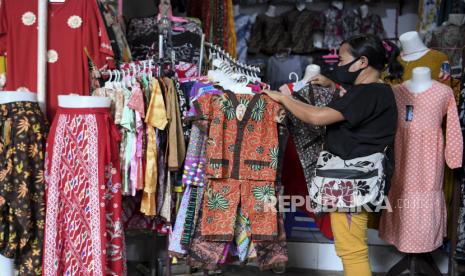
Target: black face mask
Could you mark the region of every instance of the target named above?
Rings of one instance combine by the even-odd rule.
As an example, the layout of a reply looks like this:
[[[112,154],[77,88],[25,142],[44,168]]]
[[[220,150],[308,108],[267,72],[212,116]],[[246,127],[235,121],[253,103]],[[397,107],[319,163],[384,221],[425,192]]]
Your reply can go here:
[[[359,58],[356,58],[356,59],[346,65],[338,66],[334,69],[332,74],[333,76],[333,80],[338,83],[342,86],[347,90],[349,88],[354,85],[355,81],[362,71],[363,69],[354,72],[350,72],[349,69],[353,64],[359,60]]]

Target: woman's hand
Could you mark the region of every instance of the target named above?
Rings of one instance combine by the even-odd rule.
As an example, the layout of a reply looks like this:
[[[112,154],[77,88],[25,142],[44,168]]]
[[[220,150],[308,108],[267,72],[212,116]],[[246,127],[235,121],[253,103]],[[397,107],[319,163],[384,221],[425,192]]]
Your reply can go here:
[[[279,92],[270,90],[263,90],[262,92],[266,94],[275,101],[279,103],[282,103],[282,101],[284,98],[286,96]]]
[[[319,74],[314,77],[310,81],[312,85],[319,85],[325,87],[331,87],[329,88],[335,89],[336,85],[333,81],[326,77],[320,74]]]

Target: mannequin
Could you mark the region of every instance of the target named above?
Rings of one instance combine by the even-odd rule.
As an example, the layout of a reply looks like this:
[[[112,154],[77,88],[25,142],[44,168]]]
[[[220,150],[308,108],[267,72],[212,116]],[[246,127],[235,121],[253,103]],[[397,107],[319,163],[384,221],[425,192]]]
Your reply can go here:
[[[296,4],[296,8],[298,11],[302,11],[307,8],[306,7],[305,3],[298,3]]]
[[[413,69],[412,74],[412,79],[407,81],[406,80],[406,85],[409,91],[416,94],[422,93],[428,90],[433,85],[433,81],[431,77],[431,72],[430,68],[426,67],[417,67]]]
[[[305,84],[306,83],[310,82],[311,79],[317,75],[320,74],[321,70],[320,66],[313,64],[311,64],[306,67],[305,74],[302,80]]]
[[[2,255],[0,255],[0,274],[6,276],[11,276],[16,275],[14,268],[14,260],[12,259],[7,258]]]
[[[109,108],[111,104],[111,99],[107,97],[84,96],[68,95],[58,96],[58,103],[59,107],[68,108]]]
[[[240,14],[240,5],[236,4],[238,5],[234,5],[233,9],[234,7],[234,16],[236,16]]]
[[[449,18],[447,22],[448,23],[457,26],[462,26],[465,22],[465,14],[449,14]]]
[[[37,93],[25,92],[10,91],[12,92],[2,91],[4,92],[0,92],[0,104],[4,104],[14,102],[22,101],[37,102]]]
[[[411,31],[403,34],[398,38],[401,43],[402,51],[401,55],[403,60],[408,61],[418,60],[423,56],[429,51],[428,47],[422,41],[419,34],[415,31]]]
[[[369,10],[368,5],[364,4],[360,6],[360,10],[361,16],[363,19],[366,18],[369,12]]]
[[[265,14],[270,17],[276,17],[276,6],[272,5],[269,5],[268,9]]]
[[[342,10],[344,7],[344,5],[342,1],[332,1],[331,4],[331,6],[335,7],[340,10]]]

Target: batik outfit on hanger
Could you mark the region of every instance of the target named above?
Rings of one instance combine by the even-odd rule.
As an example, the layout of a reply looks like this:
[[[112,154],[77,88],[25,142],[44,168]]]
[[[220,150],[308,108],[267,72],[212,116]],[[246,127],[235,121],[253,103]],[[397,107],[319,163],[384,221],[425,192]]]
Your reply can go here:
[[[344,14],[343,19],[343,34],[344,40],[346,40],[361,33],[361,29],[362,19],[357,9],[348,12]]]
[[[314,48],[313,41],[313,35],[315,32],[319,32],[323,33],[324,29],[323,23],[325,19],[323,14],[321,12],[313,11],[306,9],[302,11],[294,10],[284,15],[283,15],[286,26],[286,33],[289,37],[287,40],[287,46],[285,47],[291,48],[292,53],[297,54],[310,54]],[[282,45],[280,48],[284,48]]]
[[[252,236],[254,240],[271,240],[277,236],[276,221],[276,215],[270,210],[266,210],[266,206],[275,196],[276,171],[279,157],[277,123],[284,115],[282,107],[263,95],[257,94],[253,97],[245,95],[239,97],[227,90],[224,95],[205,95],[198,98],[196,106],[197,112],[210,121],[210,130],[207,142],[207,157],[208,161],[206,170],[207,178],[211,179],[208,184],[208,192],[203,202],[202,235],[209,240],[226,241],[231,241],[233,237],[233,227],[236,215],[236,208],[240,202],[243,213],[248,214],[252,225]]]
[[[134,60],[144,60],[153,56],[159,57],[159,47],[158,45],[160,32],[159,32],[157,15],[152,17],[142,18],[132,18],[128,24],[127,39],[132,52],[132,56]],[[197,64],[199,60],[202,29],[200,28],[200,24],[197,20],[190,18],[185,18],[187,22],[173,22],[173,29],[181,29],[185,31],[173,31],[171,38],[168,46],[176,53],[176,60]]]
[[[279,49],[279,45],[282,39],[285,35],[284,21],[283,17],[270,17],[264,14],[258,16],[252,28],[251,33],[250,40],[248,46],[248,53],[253,54],[263,53],[268,55],[272,55],[276,53]]]
[[[331,6],[329,9],[324,12],[325,22],[324,43],[324,47],[329,48],[338,48],[343,40],[343,12],[335,7]]]
[[[121,187],[119,155],[117,143],[120,139],[120,135],[113,122],[108,108],[60,108],[52,126],[48,140],[46,167],[46,220],[44,244],[44,275],[78,275],[82,274],[93,275],[123,275],[125,271],[125,263],[123,242],[124,234],[121,212]]]
[[[291,136],[287,145],[283,163],[283,174],[282,181],[284,188],[284,194],[291,196],[300,196],[307,197],[309,187],[320,151],[323,149],[325,136],[325,129],[317,126],[306,124],[301,121],[289,112],[287,112],[288,124],[288,128]],[[292,93],[293,98],[306,103],[310,103],[317,106],[325,106],[332,100],[334,93],[329,89],[318,86],[305,85],[304,87],[297,83],[292,84],[287,85]],[[308,216],[313,217],[321,232],[329,239],[333,238],[329,216],[323,216],[315,217],[314,213],[307,210],[303,210]]]
[[[382,23],[381,18],[379,15],[368,12],[367,16],[361,18],[361,23],[360,30],[362,34],[368,34],[375,35],[382,39],[385,37],[385,31]]]
[[[73,93],[84,95],[90,94],[88,57],[97,68],[103,68],[113,55],[105,25],[95,0],[68,0],[64,3],[48,3],[48,19],[47,84],[47,114],[49,119],[53,118],[58,102],[58,95]],[[30,46],[37,44],[38,15],[36,2],[30,1],[2,0],[0,12],[0,53],[8,53],[7,66],[7,81],[6,90],[37,91],[37,49]],[[63,39],[63,34],[66,34],[66,39]]]
[[[0,244],[0,253],[5,257],[13,259],[20,275],[42,275],[42,254],[44,237],[45,211],[44,160],[45,156],[46,134],[48,130],[48,125],[37,103],[29,102],[14,102],[0,105]]]
[[[435,29],[432,34],[432,39],[429,45],[431,47],[440,50],[446,54],[452,66],[461,66],[460,61],[462,57],[461,50],[465,44],[465,25],[458,26],[451,24],[446,24],[448,25],[441,26]]]
[[[313,177],[319,155],[323,149],[325,138],[325,128],[304,123],[296,117],[290,112],[286,112],[289,120],[289,130],[295,144],[304,172],[308,188],[310,188],[311,181]],[[325,106],[329,104],[333,98],[335,92],[330,89],[314,85],[307,85],[302,89],[293,93],[293,98],[302,102],[316,106]]]
[[[446,232],[446,219],[447,215],[443,188],[444,162],[452,169],[461,167],[463,152],[463,140],[459,123],[456,103],[451,88],[435,81],[432,87],[426,91],[419,94],[410,92],[404,84],[394,87],[399,114],[398,119],[398,129],[395,141],[395,160],[396,166],[389,195],[389,200],[394,212],[383,212],[380,228],[380,237],[396,247],[399,251],[409,253],[420,253],[431,252],[441,246]],[[444,118],[447,114],[445,137],[442,127]],[[414,107],[412,112],[409,106]],[[409,207],[403,205],[409,203]]]

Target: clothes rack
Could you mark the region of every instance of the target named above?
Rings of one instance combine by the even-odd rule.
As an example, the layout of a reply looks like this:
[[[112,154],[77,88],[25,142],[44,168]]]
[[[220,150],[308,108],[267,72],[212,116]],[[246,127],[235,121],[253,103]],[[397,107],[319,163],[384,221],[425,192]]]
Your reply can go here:
[[[217,55],[226,60],[232,65],[237,67],[241,69],[252,73],[259,74],[260,72],[260,68],[256,66],[253,66],[245,64],[233,58],[223,49],[219,46],[218,45],[207,42],[205,42],[205,46],[209,47],[210,50]]]
[[[38,41],[37,80],[37,92],[38,102],[41,108],[44,113],[46,112],[46,91],[47,65],[46,61],[47,55],[47,34],[48,0],[38,0]]]

